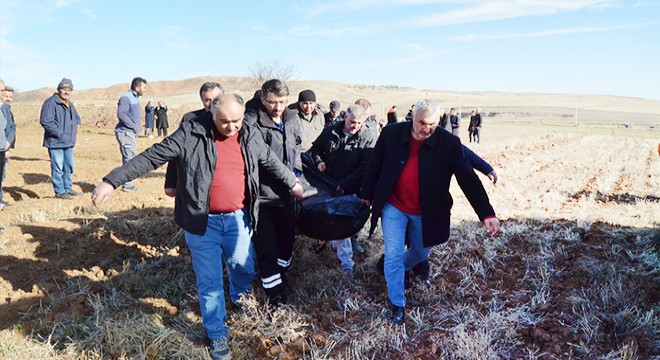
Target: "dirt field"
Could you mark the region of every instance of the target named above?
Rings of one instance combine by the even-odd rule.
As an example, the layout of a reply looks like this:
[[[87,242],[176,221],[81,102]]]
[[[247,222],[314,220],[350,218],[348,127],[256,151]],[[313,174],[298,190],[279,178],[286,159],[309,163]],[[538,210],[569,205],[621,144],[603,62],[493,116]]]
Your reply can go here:
[[[568,359],[646,359],[660,356],[660,162],[657,133],[621,128],[552,127],[492,121],[484,125],[482,144],[469,144],[464,128],[463,141],[495,167],[501,180],[494,186],[481,177],[504,228],[497,238],[488,237],[456,184],[451,186],[454,198],[452,238],[448,244],[436,247],[431,255],[433,280],[430,290],[417,283],[406,293],[410,304],[405,326],[393,327],[382,317],[387,303],[384,278],[373,267],[383,248],[379,231],[372,242],[360,237],[368,253],[356,257],[356,279],[351,281],[343,277],[335,255],[328,250],[316,256],[310,248],[317,243],[299,236],[290,279],[295,292],[289,305],[277,311],[264,306],[261,290],[246,301],[246,312],[229,312],[232,349],[237,359]],[[172,221],[173,200],[163,195],[164,168],[138,179],[139,193],[116,192],[110,202],[100,209],[93,208],[88,195],[105,174],[121,162],[112,127],[97,128],[90,120],[80,129],[75,155],[74,189],[87,194],[73,200],[54,199],[47,150],[41,146],[41,128],[34,124],[19,125],[17,148],[12,151],[4,187],[5,199],[13,204],[0,211],[0,222],[7,230],[0,237],[0,358],[114,359],[207,358],[189,254],[179,228]],[[140,137],[138,145],[142,150],[155,141]]]

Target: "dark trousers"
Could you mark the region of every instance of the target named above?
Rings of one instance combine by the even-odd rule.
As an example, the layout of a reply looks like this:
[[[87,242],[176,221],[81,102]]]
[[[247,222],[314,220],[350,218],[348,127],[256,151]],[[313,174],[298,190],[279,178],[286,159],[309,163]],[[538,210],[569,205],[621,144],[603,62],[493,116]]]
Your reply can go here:
[[[0,151],[0,201],[3,201],[2,186],[3,183],[6,165],[5,161],[6,159],[6,155],[5,151]]]
[[[475,127],[473,130],[473,136],[474,140],[478,143],[480,142],[480,139],[481,127]]]
[[[165,136],[163,137],[167,137],[168,133],[168,129],[166,128],[158,128],[158,137]]]
[[[262,284],[267,295],[272,298],[280,295],[284,289],[282,285],[283,281],[282,275],[287,271],[290,266],[295,238],[295,211],[294,200],[292,197],[284,207],[272,206],[265,204],[260,205],[259,218],[257,229],[252,238],[257,258]]]

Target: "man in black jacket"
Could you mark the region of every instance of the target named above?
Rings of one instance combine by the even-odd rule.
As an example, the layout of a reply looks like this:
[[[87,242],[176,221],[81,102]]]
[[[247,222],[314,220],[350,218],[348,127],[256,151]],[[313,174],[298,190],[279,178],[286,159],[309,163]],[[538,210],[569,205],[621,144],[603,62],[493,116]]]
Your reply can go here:
[[[216,82],[205,82],[200,88],[199,93],[203,106],[203,108],[184,114],[179,125],[180,126],[185,122],[205,115],[210,114],[211,105],[213,100],[219,95],[224,93],[224,87],[220,84]],[[176,187],[176,164],[174,161],[170,161],[167,166],[164,190],[165,194],[171,197],[175,197]]]
[[[295,199],[290,196],[288,189],[273,177],[263,172],[260,177],[260,221],[252,238],[257,256],[262,285],[272,305],[278,305],[286,302],[287,283],[284,274],[291,265],[295,236]],[[259,130],[274,156],[283,162],[288,169],[298,174],[302,171],[300,147],[296,140],[300,137],[299,119],[296,114],[286,106],[289,93],[287,85],[282,80],[270,79],[262,85],[259,104],[246,112],[245,122]]]
[[[367,118],[367,114],[361,106],[352,103],[347,109],[344,119],[325,129],[314,142],[310,151],[318,170],[338,182],[337,193],[343,195],[359,194],[360,187],[371,152],[377,140],[377,136],[375,132],[363,126]],[[334,241],[330,244],[335,248],[343,270],[348,276],[352,277],[354,263],[352,259],[353,252],[351,238]]]
[[[492,236],[499,232],[499,224],[484,188],[467,160],[458,137],[452,136],[447,131],[437,128],[442,110],[437,102],[430,100],[423,100],[414,105],[413,121],[387,126],[380,135],[369,162],[362,186],[362,197],[367,204],[372,205],[372,222],[382,218],[385,259],[385,274],[391,306],[390,321],[396,324],[402,323],[405,317],[404,272],[428,258],[432,246],[446,242],[449,236],[450,210],[453,202],[449,190],[451,176],[455,175],[459,185]],[[404,250],[406,232],[410,239],[409,248]]]
[[[189,247],[196,276],[202,319],[211,343],[211,358],[216,359],[231,359],[227,337],[225,301],[223,286],[223,259],[225,259],[230,279],[229,289],[232,302],[236,303],[240,295],[249,292],[251,281],[254,275],[254,252],[250,239],[253,227],[258,226],[259,201],[259,173],[267,173],[298,197],[302,196],[303,190],[296,178],[271,152],[258,130],[243,124],[244,103],[240,95],[220,95],[213,100],[210,114],[186,122],[170,136],[109,173],[92,193],[92,202],[96,207],[107,201],[116,187],[173,160],[177,163],[177,177],[174,215],[176,223],[184,229],[186,241]]]

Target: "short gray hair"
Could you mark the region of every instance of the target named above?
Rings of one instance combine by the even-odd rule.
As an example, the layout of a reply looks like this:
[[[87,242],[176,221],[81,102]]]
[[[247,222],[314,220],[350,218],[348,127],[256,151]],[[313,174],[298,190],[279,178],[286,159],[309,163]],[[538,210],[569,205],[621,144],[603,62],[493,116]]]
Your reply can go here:
[[[243,99],[239,94],[234,93],[232,94],[219,94],[212,102],[211,107],[211,111],[213,118],[213,120],[216,120],[216,116],[217,110],[223,103],[226,99],[226,98],[233,97],[240,106],[245,110],[245,103]]]
[[[424,113],[428,115],[433,115],[437,113],[445,113],[438,102],[434,100],[430,99],[424,99],[415,103],[413,107],[413,118],[419,113]]]
[[[362,118],[362,117],[366,118],[367,114],[365,110],[362,106],[355,104],[350,104],[346,110],[346,114],[354,116],[356,118]]]

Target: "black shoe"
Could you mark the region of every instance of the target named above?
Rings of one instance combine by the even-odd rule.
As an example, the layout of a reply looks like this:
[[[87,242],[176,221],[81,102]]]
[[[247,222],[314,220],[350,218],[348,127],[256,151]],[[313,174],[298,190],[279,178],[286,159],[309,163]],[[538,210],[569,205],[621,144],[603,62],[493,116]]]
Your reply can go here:
[[[412,286],[412,280],[410,276],[409,271],[405,271],[404,269],[404,289],[410,289]]]
[[[74,197],[67,193],[59,193],[61,194],[56,194],[55,197],[59,199],[64,199],[69,200],[74,199],[72,198]]]
[[[287,298],[286,294],[283,293],[276,296],[270,297],[269,298],[269,302],[273,307],[277,308],[283,305],[287,305]]]
[[[71,191],[68,192],[68,194],[75,197],[75,196],[79,196],[83,195],[83,193],[71,190]]]
[[[384,275],[384,255],[383,253],[377,262],[376,267],[379,274]]]
[[[293,294],[293,291],[287,280],[286,276],[283,274],[281,274],[281,278],[282,282],[281,287],[282,285],[282,293],[285,297],[289,296]]]
[[[393,324],[401,324],[404,322],[405,318],[405,308],[401,307],[391,304],[391,308],[390,312],[389,321]]]

